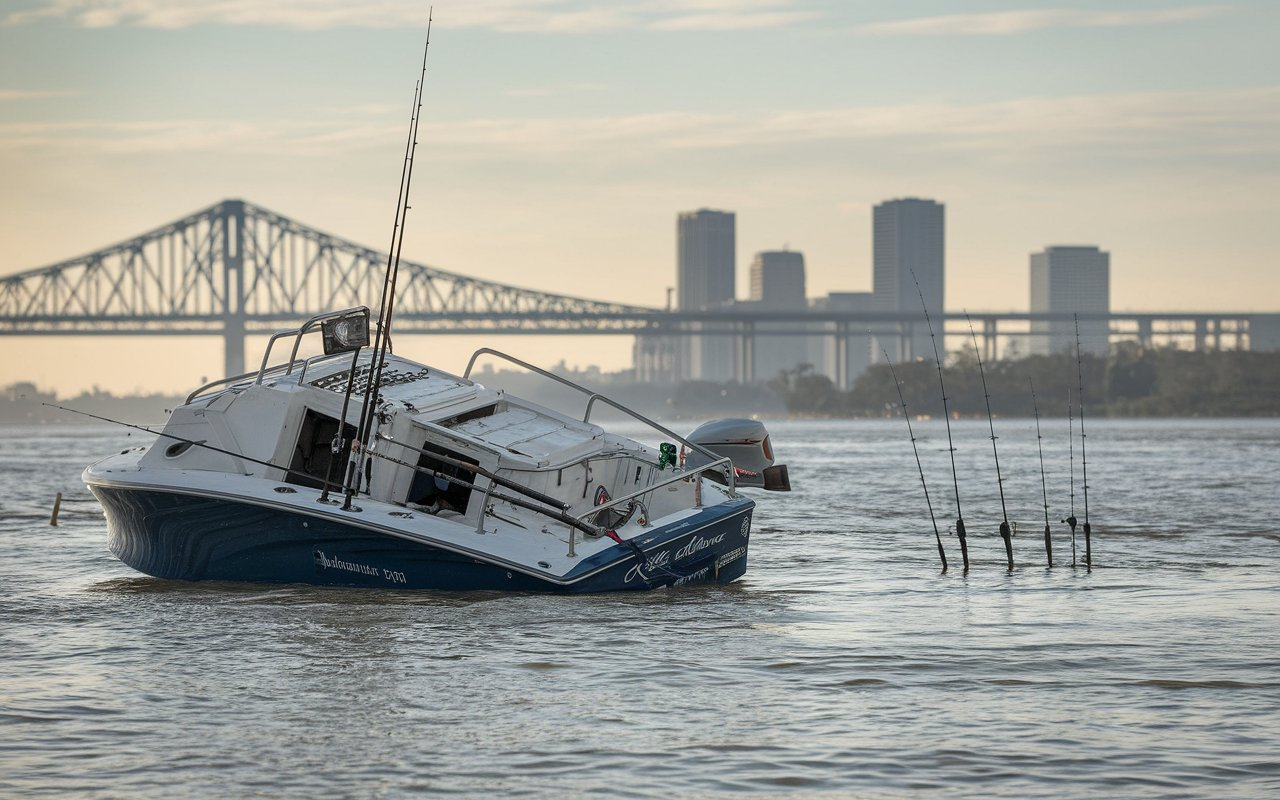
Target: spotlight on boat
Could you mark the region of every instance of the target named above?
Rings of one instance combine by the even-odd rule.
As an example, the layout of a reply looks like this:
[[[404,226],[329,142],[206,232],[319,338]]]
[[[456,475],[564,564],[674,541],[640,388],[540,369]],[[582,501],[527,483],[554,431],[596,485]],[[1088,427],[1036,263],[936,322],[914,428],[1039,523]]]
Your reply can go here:
[[[350,351],[369,345],[369,316],[367,308],[356,313],[323,321],[321,325],[324,351],[326,355]]]
[[[710,421],[700,426],[688,435],[688,440],[705,448],[720,457],[727,457],[732,460],[735,471],[736,486],[759,488],[772,491],[791,491],[787,465],[774,465],[774,456],[768,432],[764,424],[756,420],[731,418]],[[711,462],[704,453],[695,450],[685,453],[685,468],[695,468]],[[709,478],[718,474],[713,471],[706,473]]]

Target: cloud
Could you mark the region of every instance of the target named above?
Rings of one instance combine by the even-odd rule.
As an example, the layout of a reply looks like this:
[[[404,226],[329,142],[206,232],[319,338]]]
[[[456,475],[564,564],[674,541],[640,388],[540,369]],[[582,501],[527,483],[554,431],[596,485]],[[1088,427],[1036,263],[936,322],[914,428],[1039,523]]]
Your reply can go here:
[[[859,33],[877,35],[1011,35],[1040,30],[1062,28],[1109,28],[1147,26],[1195,21],[1225,14],[1230,7],[1219,5],[1137,11],[1101,11],[1066,9],[1031,9],[984,13],[958,14],[893,20],[866,24],[856,28]]]
[[[613,163],[630,158],[662,157],[682,152],[756,153],[768,147],[807,153],[814,145],[861,143],[869,159],[884,149],[949,154],[958,159],[973,154],[1012,158],[1078,151],[1100,158],[1143,159],[1177,156],[1189,162],[1215,156],[1280,155],[1280,87],[1212,92],[1157,92],[1061,97],[1033,97],[971,105],[938,102],[812,110],[747,110],[740,113],[662,112],[601,117],[496,118],[424,123],[422,141],[453,159],[547,161],[568,160]],[[32,123],[0,123],[0,151],[64,149],[85,153],[144,156],[173,152],[232,153],[274,157],[323,155],[329,158],[382,147],[401,138],[403,122],[390,112],[382,120],[357,109],[334,109],[323,117],[303,124],[292,121],[250,122],[216,120]]]
[[[536,157],[585,156],[593,152],[647,153],[698,150],[719,151],[772,147],[804,147],[819,143],[867,142],[877,146],[905,147],[933,151],[984,151],[996,154],[1041,153],[1049,149],[1090,148],[1101,154],[1124,156],[1177,152],[1200,156],[1209,153],[1280,153],[1280,142],[1272,135],[1280,125],[1280,88],[1216,92],[1164,92],[1019,99],[973,105],[934,103],[796,111],[782,110],[721,114],[670,112],[576,119],[480,119],[424,127],[434,146],[468,152]]]
[[[51,150],[101,156],[157,156],[167,154],[238,154],[260,156],[311,155],[330,156],[391,141],[402,134],[402,126],[389,123],[385,126],[357,123],[344,124],[320,123],[301,125],[285,122],[267,123],[211,120],[117,122],[89,121],[46,123],[0,123],[0,151]]]
[[[178,29],[204,25],[254,26],[312,30],[342,27],[383,28],[425,25],[425,5],[418,0],[270,0],[38,0],[37,6],[0,17],[0,25],[14,26],[57,18],[85,28],[132,26],[162,29]],[[814,13],[792,9],[800,0],[663,0],[592,3],[585,0],[470,0],[453,6],[436,8],[436,18],[454,28],[482,28],[504,32],[579,34],[605,31],[645,29],[689,31],[732,30],[783,26],[815,17]]]
[[[41,99],[72,96],[79,93],[72,90],[22,90],[0,89],[0,102]]]

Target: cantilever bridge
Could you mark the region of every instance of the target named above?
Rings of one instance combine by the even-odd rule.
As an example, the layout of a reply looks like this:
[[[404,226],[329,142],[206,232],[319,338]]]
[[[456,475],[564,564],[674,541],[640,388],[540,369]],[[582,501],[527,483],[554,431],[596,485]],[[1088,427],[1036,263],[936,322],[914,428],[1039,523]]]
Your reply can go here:
[[[226,200],[127,241],[61,263],[0,278],[0,334],[55,335],[218,335],[226,338],[228,375],[242,373],[245,334],[268,333],[324,311],[375,303],[380,294],[387,254],[299,224],[289,218],[241,200]],[[403,333],[522,332],[642,332],[661,327],[659,310],[533,291],[473,278],[402,260],[397,303],[397,331]]]
[[[226,339],[226,375],[243,373],[245,335],[268,333],[325,311],[374,303],[380,295],[386,254],[316,230],[243,200],[226,200],[130,240],[64,262],[0,278],[0,335],[217,335]],[[849,346],[861,335],[872,334],[908,342],[924,317],[898,312],[773,311],[750,307],[681,312],[568,297],[479,280],[404,260],[397,294],[397,333],[606,334],[639,336],[651,344],[679,336],[729,336],[735,340],[734,373],[741,381],[754,378],[754,340],[759,336],[827,336],[835,343],[836,383],[847,386]],[[1080,320],[1107,321],[1111,337],[1126,336],[1148,344],[1156,337],[1189,337],[1197,349],[1240,346],[1252,335],[1256,316],[1248,313],[1184,313],[1080,314]],[[995,356],[1000,324],[1071,320],[1072,315],[974,312],[988,357]],[[965,324],[965,314],[944,314],[941,323]],[[1268,314],[1268,329],[1276,328],[1276,316]]]

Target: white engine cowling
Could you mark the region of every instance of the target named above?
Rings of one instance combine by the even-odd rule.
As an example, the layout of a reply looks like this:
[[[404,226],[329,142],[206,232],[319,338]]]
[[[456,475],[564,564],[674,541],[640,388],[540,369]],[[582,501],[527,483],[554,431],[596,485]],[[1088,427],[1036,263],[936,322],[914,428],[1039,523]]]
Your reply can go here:
[[[734,465],[736,485],[776,491],[790,491],[789,476],[786,465],[774,465],[774,456],[768,432],[763,423],[749,419],[720,419],[705,423],[688,435],[688,440],[721,457],[729,457]],[[685,452],[684,465],[688,468],[695,468],[710,463],[712,459],[698,449]],[[718,477],[718,473],[710,471],[707,476]]]

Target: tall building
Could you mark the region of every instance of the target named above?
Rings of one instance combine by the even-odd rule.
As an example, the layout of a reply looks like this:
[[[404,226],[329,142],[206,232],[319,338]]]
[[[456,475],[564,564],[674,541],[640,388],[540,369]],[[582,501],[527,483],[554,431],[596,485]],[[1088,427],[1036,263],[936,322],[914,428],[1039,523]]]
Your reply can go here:
[[[702,209],[678,214],[677,229],[677,306],[679,310],[692,311],[716,308],[732,301],[735,297],[736,221],[734,212]],[[680,379],[726,381],[733,377],[733,337],[723,335],[689,336],[681,350],[682,362],[678,371]]]
[[[785,250],[760,252],[755,255],[750,268],[751,303],[762,310],[779,311],[802,311],[807,309],[804,258],[802,253]],[[780,371],[793,369],[809,360],[806,337],[792,334],[769,334],[769,329],[793,331],[804,326],[803,322],[790,321],[786,322],[763,322],[758,324],[753,349],[755,378],[760,381],[772,380]]]
[[[1109,254],[1094,246],[1052,246],[1030,256],[1030,312],[1035,313],[1109,313]],[[1048,354],[1075,349],[1075,320],[1032,321],[1028,349],[1031,354]],[[1083,320],[1079,324],[1081,350],[1105,356],[1108,351],[1108,321]]]
[[[802,309],[806,307],[805,288],[805,266],[803,254],[787,250],[756,253],[750,268],[750,300],[761,302],[763,308],[786,310]]]
[[[939,336],[939,351],[943,349],[941,329],[945,290],[945,205],[932,200],[911,198],[887,201],[875,206],[873,212],[873,290],[878,310],[905,313],[922,312],[921,295],[930,315],[935,316],[935,327]],[[933,352],[927,325],[913,324],[900,340],[883,342],[899,362],[921,356],[931,357]]]

